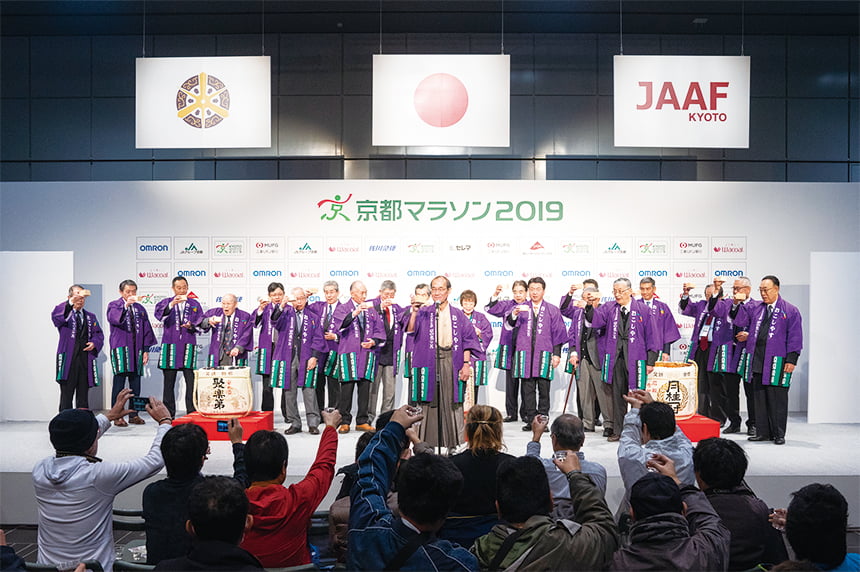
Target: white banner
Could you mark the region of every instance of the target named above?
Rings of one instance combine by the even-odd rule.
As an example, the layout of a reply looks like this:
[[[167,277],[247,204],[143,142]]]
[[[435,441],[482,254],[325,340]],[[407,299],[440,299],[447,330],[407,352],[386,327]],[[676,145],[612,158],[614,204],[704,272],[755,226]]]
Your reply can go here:
[[[271,97],[270,58],[266,56],[252,57],[167,58],[136,58],[136,148],[263,148],[271,146]]]
[[[506,55],[373,55],[373,124],[372,145],[377,146],[447,146],[470,147],[509,147],[510,99],[510,57]]]
[[[614,56],[614,143],[616,147],[749,148],[749,109],[750,61],[748,56]]]

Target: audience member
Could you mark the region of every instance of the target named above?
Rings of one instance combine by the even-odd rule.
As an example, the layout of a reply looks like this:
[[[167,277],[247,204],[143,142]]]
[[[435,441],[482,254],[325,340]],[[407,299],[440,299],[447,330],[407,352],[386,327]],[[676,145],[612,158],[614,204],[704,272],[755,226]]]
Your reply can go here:
[[[617,454],[620,471],[628,498],[631,487],[643,476],[647,474],[646,461],[656,453],[662,454],[672,459],[677,475],[684,485],[694,485],[696,481],[692,461],[693,447],[690,441],[676,425],[674,412],[669,404],[654,401],[648,392],[641,390],[631,390],[624,398],[631,406],[631,410],[625,415],[622,436]]]
[[[587,461],[580,449],[584,443],[585,433],[583,423],[579,417],[571,414],[563,414],[553,421],[550,437],[554,455],[559,452],[561,457],[567,454],[575,454],[579,459],[582,472],[590,477],[601,493],[605,496],[607,477],[605,468],[598,463]],[[541,449],[540,440],[546,429],[547,421],[538,416],[532,422],[533,436],[526,449],[526,455],[540,459],[547,474],[553,499],[553,508],[551,516],[556,519],[561,518],[574,519],[574,514],[569,489],[569,484],[565,476],[550,458],[540,458]]]
[[[201,470],[209,452],[209,441],[203,428],[191,422],[172,427],[165,435],[161,443],[161,450],[168,477],[149,484],[144,490],[142,500],[143,518],[145,522],[147,557],[148,564],[155,564],[165,559],[176,558],[186,555],[191,547],[191,536],[186,532],[187,502],[194,486],[203,480]],[[238,480],[244,489],[247,485],[244,464],[242,439],[243,431],[238,419],[230,419],[228,433],[232,444],[234,460],[234,479]]]
[[[845,498],[833,485],[814,483],[806,486],[795,492],[788,508],[785,521],[785,530],[786,536],[798,559],[811,561],[822,570],[847,571],[860,571],[860,554],[847,552],[847,540],[848,506]]]
[[[466,549],[435,537],[463,486],[463,477],[450,459],[426,453],[416,455],[401,465],[397,482],[400,517],[395,517],[385,502],[395,468],[402,452],[407,446],[406,430],[423,419],[423,415],[407,405],[394,411],[390,422],[376,434],[359,458],[359,480],[352,492],[352,504],[350,512],[348,568],[356,570],[390,570],[394,569],[415,570],[477,570],[477,560]]]
[[[609,569],[623,571],[650,570],[726,570],[729,559],[730,533],[704,495],[694,486],[683,483],[677,476],[673,461],[668,456],[658,453],[646,462],[648,468],[657,472],[646,472],[630,489],[630,513],[633,523],[630,532],[630,544],[619,549],[613,557]]]
[[[0,570],[9,571],[25,571],[26,569],[25,562],[18,556],[13,548],[8,546],[6,538],[5,531],[0,530]]]
[[[49,424],[50,440],[57,453],[38,462],[32,472],[38,511],[38,561],[45,563],[98,560],[106,571],[112,570],[115,554],[112,524],[112,507],[115,496],[124,490],[157,473],[163,465],[160,444],[172,421],[169,412],[161,401],[151,397],[145,409],[158,423],[155,437],[147,454],[140,458],[122,463],[103,462],[96,455],[98,451],[98,439],[110,428],[111,422],[132,412],[124,406],[133,393],[127,387],[119,393],[113,407],[105,414],[94,415],[91,410],[67,409],[55,416]]]
[[[569,493],[577,521],[551,519],[552,499],[546,472],[539,459],[530,456],[516,458],[501,465],[497,473],[498,514],[505,523],[496,525],[490,533],[476,540],[472,550],[477,556],[482,569],[499,570],[599,570],[605,566],[618,545],[618,536],[612,516],[601,493],[588,476],[582,473],[578,455],[568,455],[563,459],[555,459],[555,464],[569,482]]]
[[[503,417],[500,411],[492,406],[475,404],[469,411],[465,420],[465,435],[468,446],[467,450],[450,458],[462,474],[464,482],[462,490],[455,501],[443,527],[439,532],[439,536],[468,548],[472,545],[475,539],[489,532],[498,522],[496,506],[496,475],[498,467],[501,463],[514,457],[502,451],[504,445],[502,440],[503,424]]]
[[[699,442],[693,453],[693,461],[697,483],[706,496],[726,527],[731,533],[730,554],[728,570],[749,570],[760,564],[772,564],[781,562],[788,558],[781,535],[771,525],[768,519],[770,511],[765,503],[743,482],[748,463],[744,451],[736,442],[721,438],[708,438]]]
[[[285,437],[278,432],[261,430],[254,433],[248,440],[245,447],[245,460],[250,486],[246,491],[250,504],[250,514],[255,519],[240,546],[256,556],[265,567],[287,567],[312,563],[308,546],[307,533],[310,519],[329,489],[334,476],[338,440],[337,427],[341,419],[340,412],[336,411],[321,411],[325,428],[321,436],[316,458],[304,479],[288,487],[283,486],[286,476],[288,457],[288,445]]]
[[[233,478],[210,476],[201,479],[192,489],[188,499],[188,520],[186,524],[186,530],[193,540],[193,547],[187,556],[162,561],[155,566],[155,570],[189,571],[193,570],[216,571],[220,570],[227,571],[259,570],[263,568],[259,561],[251,554],[238,546],[244,535],[253,524],[253,517],[248,513],[249,503],[241,485]]]

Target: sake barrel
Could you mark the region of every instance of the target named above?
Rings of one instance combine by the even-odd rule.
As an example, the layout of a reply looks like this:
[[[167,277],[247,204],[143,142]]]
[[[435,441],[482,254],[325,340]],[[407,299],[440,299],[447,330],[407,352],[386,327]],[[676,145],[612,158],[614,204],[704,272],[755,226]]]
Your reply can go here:
[[[202,368],[195,370],[194,404],[198,412],[205,416],[212,417],[232,417],[248,415],[252,407],[253,398],[250,372],[250,368],[245,366],[222,366]]]
[[[674,362],[657,362],[652,372],[648,376],[645,389],[653,396],[655,400],[669,404],[673,408],[677,420],[683,420],[692,417],[697,411],[697,364],[692,361],[688,363]]]

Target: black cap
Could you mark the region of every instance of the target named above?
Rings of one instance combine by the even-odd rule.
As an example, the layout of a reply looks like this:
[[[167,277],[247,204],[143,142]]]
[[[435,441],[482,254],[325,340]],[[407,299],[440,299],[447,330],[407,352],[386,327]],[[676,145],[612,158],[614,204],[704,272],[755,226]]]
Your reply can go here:
[[[51,443],[57,451],[73,453],[82,453],[88,450],[96,440],[99,425],[92,411],[84,409],[68,409],[61,412],[52,419],[49,425],[49,431]]]
[[[683,513],[683,507],[680,489],[672,478],[658,473],[650,472],[641,478],[632,486],[630,494],[630,503],[635,515],[636,520],[640,520],[656,514],[669,513]]]

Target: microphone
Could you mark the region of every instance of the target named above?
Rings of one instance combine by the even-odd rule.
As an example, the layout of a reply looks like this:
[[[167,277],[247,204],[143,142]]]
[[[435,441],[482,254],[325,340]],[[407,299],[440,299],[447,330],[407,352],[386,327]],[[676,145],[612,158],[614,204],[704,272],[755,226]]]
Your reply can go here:
[[[435,310],[435,311],[438,315],[440,308],[440,303],[441,302],[438,301],[434,302]]]

